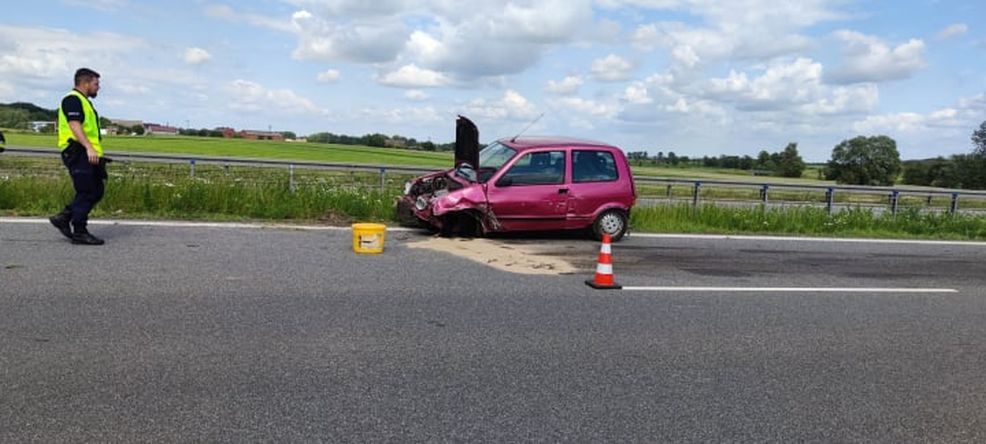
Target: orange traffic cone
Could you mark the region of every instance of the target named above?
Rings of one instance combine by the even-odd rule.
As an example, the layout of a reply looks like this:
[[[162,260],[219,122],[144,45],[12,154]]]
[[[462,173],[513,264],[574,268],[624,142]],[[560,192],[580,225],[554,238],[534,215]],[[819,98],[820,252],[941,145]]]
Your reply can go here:
[[[612,264],[611,241],[609,234],[603,234],[603,237],[598,259],[597,267],[594,279],[586,280],[586,284],[596,289],[622,289],[621,285],[615,283]]]

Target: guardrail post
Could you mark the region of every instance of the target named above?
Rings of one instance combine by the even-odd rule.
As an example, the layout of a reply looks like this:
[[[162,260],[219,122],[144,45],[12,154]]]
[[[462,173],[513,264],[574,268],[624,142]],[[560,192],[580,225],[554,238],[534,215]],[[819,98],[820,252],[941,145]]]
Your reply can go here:
[[[293,164],[289,164],[289,191],[293,194],[296,188],[295,186],[294,175],[294,166]]]
[[[767,184],[763,184],[760,192],[763,205],[765,206],[767,205],[769,200],[768,196],[769,192],[769,185]]]
[[[952,193],[952,197],[950,207],[950,211],[949,211],[952,215],[956,214],[958,208],[959,194],[957,193]]]
[[[696,181],[694,185],[693,198],[693,207],[697,207],[699,200],[701,184],[701,182]]]
[[[672,184],[668,184],[666,193],[669,203],[672,202],[673,198],[673,186]]]
[[[385,193],[385,183],[386,169],[384,168],[380,168],[380,189],[381,193]]]
[[[190,177],[193,178],[195,177],[195,169],[196,161],[193,159],[191,159],[190,162]]]
[[[899,190],[893,190],[891,194],[891,212],[893,217],[896,217],[898,211],[899,197]]]
[[[833,211],[834,203],[834,188],[828,187],[826,193],[826,209],[828,214],[831,215]]]

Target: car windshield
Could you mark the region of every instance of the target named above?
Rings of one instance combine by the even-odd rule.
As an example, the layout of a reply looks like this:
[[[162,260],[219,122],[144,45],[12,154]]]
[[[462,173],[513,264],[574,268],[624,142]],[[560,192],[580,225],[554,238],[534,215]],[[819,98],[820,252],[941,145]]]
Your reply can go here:
[[[480,167],[478,171],[478,182],[483,183],[487,182],[502,166],[516,154],[516,150],[508,147],[498,142],[494,142],[481,150],[479,159]]]
[[[504,145],[498,142],[494,142],[480,151],[480,156],[479,160],[480,166],[480,170],[485,170],[496,171],[505,163],[516,154],[515,150]]]

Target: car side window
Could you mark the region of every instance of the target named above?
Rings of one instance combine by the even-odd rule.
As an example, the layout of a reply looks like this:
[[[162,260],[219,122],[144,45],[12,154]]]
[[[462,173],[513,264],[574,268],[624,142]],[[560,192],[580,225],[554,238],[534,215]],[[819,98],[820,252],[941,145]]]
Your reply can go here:
[[[575,150],[573,153],[573,175],[572,180],[577,183],[614,181],[618,179],[618,174],[615,159],[612,153],[607,151],[585,150]]]
[[[565,167],[565,151],[548,151],[527,153],[517,160],[498,182],[498,186],[539,185],[564,183]]]

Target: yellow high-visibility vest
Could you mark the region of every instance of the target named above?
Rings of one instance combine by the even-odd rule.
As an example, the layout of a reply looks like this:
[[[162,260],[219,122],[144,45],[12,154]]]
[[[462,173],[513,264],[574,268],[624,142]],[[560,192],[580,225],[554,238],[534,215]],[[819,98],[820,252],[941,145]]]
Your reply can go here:
[[[84,133],[90,142],[99,157],[103,157],[103,151],[100,139],[100,131],[98,118],[92,105],[88,98],[78,91],[74,89],[65,96],[66,97],[74,95],[79,98],[82,104],[84,119],[82,123],[82,128]],[[58,147],[63,150],[67,148],[74,137],[64,112],[60,106],[58,112]]]

